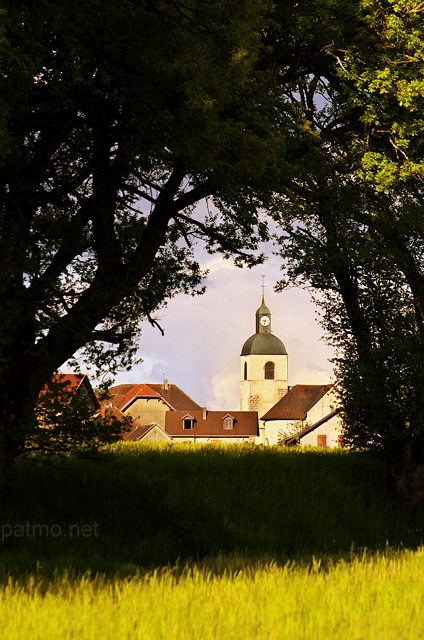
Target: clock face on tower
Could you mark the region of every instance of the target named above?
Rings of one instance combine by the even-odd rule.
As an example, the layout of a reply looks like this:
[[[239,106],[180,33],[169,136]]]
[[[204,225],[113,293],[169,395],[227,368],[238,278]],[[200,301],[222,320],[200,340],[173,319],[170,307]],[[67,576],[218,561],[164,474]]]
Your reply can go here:
[[[260,319],[260,321],[261,325],[265,327],[265,326],[269,325],[270,320],[269,319],[268,317],[264,316]]]

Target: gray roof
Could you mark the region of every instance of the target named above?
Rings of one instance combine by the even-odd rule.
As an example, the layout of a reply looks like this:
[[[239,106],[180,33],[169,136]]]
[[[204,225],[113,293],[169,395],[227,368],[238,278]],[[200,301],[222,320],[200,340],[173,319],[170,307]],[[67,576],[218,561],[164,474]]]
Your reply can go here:
[[[265,305],[264,300],[265,299],[262,299],[262,303],[260,307],[257,309],[256,314],[263,315],[270,315],[270,309]]]
[[[174,410],[190,411],[197,410],[201,410],[202,406],[197,403],[175,384],[170,383],[166,386],[163,384],[149,384],[147,385],[153,390],[160,394],[160,395],[165,401],[171,405]]]
[[[270,333],[256,333],[248,338],[248,339],[244,344],[242,348],[241,355],[261,354],[270,355],[287,355],[286,349],[282,341],[276,336]]]

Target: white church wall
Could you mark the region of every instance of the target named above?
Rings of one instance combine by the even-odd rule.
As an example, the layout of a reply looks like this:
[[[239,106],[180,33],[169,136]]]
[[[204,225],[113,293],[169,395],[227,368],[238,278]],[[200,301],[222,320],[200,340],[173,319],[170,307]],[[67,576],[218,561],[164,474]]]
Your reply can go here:
[[[305,426],[314,424],[320,420],[334,411],[337,407],[337,400],[333,389],[330,389],[310,410],[307,414]]]
[[[283,423],[287,421],[267,421],[265,424],[265,445],[274,445],[278,444],[281,438],[280,434],[283,427]]]
[[[272,355],[255,354],[241,357],[240,394],[240,410],[245,411],[258,411],[259,418],[263,415],[282,397],[287,393],[288,387],[288,359],[287,355]],[[275,366],[274,375],[274,379],[265,379],[265,364],[268,362],[273,362]],[[245,363],[247,363],[247,380],[244,379],[244,375]]]
[[[288,377],[288,355],[255,354],[245,356],[241,356],[241,364],[240,379],[244,380],[244,364],[247,363],[247,380],[264,380],[264,368],[266,363],[270,361],[275,364],[274,379],[284,381],[287,383]],[[271,382],[268,379],[267,382]]]

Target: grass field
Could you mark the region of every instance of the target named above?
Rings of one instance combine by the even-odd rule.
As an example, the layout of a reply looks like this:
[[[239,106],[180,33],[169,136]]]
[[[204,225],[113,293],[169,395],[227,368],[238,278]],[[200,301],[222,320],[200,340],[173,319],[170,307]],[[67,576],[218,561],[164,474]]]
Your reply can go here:
[[[48,465],[36,460],[17,463],[1,513],[0,619],[4,638],[65,638],[418,638],[424,634],[424,583],[424,515],[407,511],[388,497],[383,463],[367,455],[349,452],[293,451],[247,447],[223,448],[145,447],[135,444],[122,444],[104,452],[97,461],[62,459]]]
[[[324,571],[317,565],[284,567],[258,565],[220,575],[208,569],[193,569],[177,576],[170,570],[124,580],[94,580],[87,577],[74,581],[65,575],[48,584],[36,581],[28,583],[25,587],[9,584],[0,597],[0,610],[3,637],[40,639],[73,638],[114,640],[118,638],[155,639],[169,638],[218,639],[273,638],[304,639],[419,639],[424,635],[424,559],[422,551],[404,552],[373,557],[356,557],[350,562],[342,562]]]

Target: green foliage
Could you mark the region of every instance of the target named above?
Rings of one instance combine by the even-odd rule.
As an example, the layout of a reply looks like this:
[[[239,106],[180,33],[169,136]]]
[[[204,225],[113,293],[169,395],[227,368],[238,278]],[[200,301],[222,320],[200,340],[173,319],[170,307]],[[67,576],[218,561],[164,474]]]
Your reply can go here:
[[[422,316],[422,259],[424,243],[419,193],[402,191],[392,194],[377,192],[353,172],[355,167],[342,154],[338,160],[322,151],[312,154],[302,173],[275,201],[273,214],[280,227],[279,241],[285,277],[279,284],[279,288],[295,283],[310,287],[317,303],[322,309],[322,321],[329,341],[336,349],[336,370],[346,430],[346,441],[358,448],[372,447],[391,453],[400,453],[408,441],[419,445],[424,441],[423,404],[424,381],[421,364],[424,349]]]
[[[94,455],[100,445],[110,444],[121,438],[123,433],[129,425],[129,420],[121,422],[111,416],[102,416],[97,403],[80,389],[79,393],[71,388],[71,382],[59,378],[51,379],[43,389],[36,407],[35,415],[36,423],[29,433],[25,447],[25,454],[29,455],[35,452],[54,455],[65,454]]]
[[[383,450],[390,456],[401,455],[409,445],[422,453],[424,443],[422,358],[424,353],[423,332],[424,291],[423,266],[424,233],[422,210],[422,107],[423,52],[422,5],[415,2],[375,2],[371,0],[349,3],[349,14],[318,34],[310,32],[307,45],[312,48],[320,43],[329,61],[315,70],[314,79],[306,75],[293,77],[292,92],[297,98],[299,114],[299,132],[304,137],[307,150],[291,179],[276,186],[271,213],[279,228],[277,240],[285,274],[278,288],[293,284],[309,287],[323,310],[323,323],[330,341],[337,349],[336,366],[348,442],[355,447]],[[324,2],[321,10],[312,2],[311,19],[318,23],[322,14],[337,16],[341,3]],[[334,37],[325,41],[331,31]]]
[[[211,3],[204,2],[137,4],[113,0],[99,6],[95,2],[45,3],[33,10],[31,2],[7,3],[3,16],[5,37],[2,48],[2,97],[8,113],[3,129],[9,140],[2,163],[2,254],[4,262],[2,293],[8,302],[6,313],[9,323],[1,332],[6,343],[14,342],[11,328],[17,325],[24,308],[37,344],[35,351],[43,350],[47,334],[75,309],[82,297],[91,303],[89,310],[81,309],[77,315],[88,323],[72,352],[90,341],[89,360],[93,358],[93,345],[99,343],[97,352],[103,362],[108,335],[118,346],[107,352],[111,360],[127,353],[139,334],[139,319],[149,315],[177,292],[198,292],[202,274],[189,246],[183,249],[180,240],[190,242],[200,228],[191,225],[189,206],[215,191],[211,185],[203,187],[211,172],[225,167],[215,181],[222,191],[245,170],[239,161],[223,161],[230,148],[242,146],[245,165],[264,151],[264,140],[248,130],[262,117],[258,108],[250,116],[245,112],[258,93],[245,88],[260,44],[256,33],[267,3]],[[236,233],[227,249],[229,253],[241,248],[248,237],[252,247],[256,220],[253,214],[234,226]],[[149,225],[167,186],[170,192],[161,224],[157,221],[154,227],[160,238],[148,238]],[[170,224],[171,218],[186,208],[188,217]],[[147,269],[139,256],[154,249]],[[103,289],[101,296],[89,295],[98,281]],[[170,177],[177,166],[179,177],[170,188]],[[61,361],[71,355],[69,346]],[[17,206],[22,215],[13,216]]]
[[[281,95],[269,72],[256,66],[264,50],[259,34],[267,26],[271,3],[248,0],[155,2],[126,0],[42,1],[36,5],[28,0],[5,0],[0,20],[0,295],[0,466],[24,448],[40,389],[63,363],[76,355],[84,365],[113,375],[119,367],[130,368],[138,346],[142,319],[157,325],[154,315],[174,294],[202,294],[204,273],[194,257],[194,245],[201,239],[208,250],[237,258],[238,264],[261,262],[250,252],[267,233],[257,213],[269,176],[281,171],[285,132],[271,116]],[[195,206],[209,197],[221,205],[218,214],[203,215]]]
[[[367,29],[366,39],[347,48],[345,63],[341,68],[341,73],[354,87],[351,97],[363,111],[362,119],[366,141],[363,156],[363,168],[365,177],[376,182],[378,189],[390,189],[398,183],[412,179],[422,183],[424,150],[422,142],[424,126],[422,115],[424,90],[424,53],[423,4],[412,0],[389,0],[383,3],[373,0],[364,0],[359,3]]]

